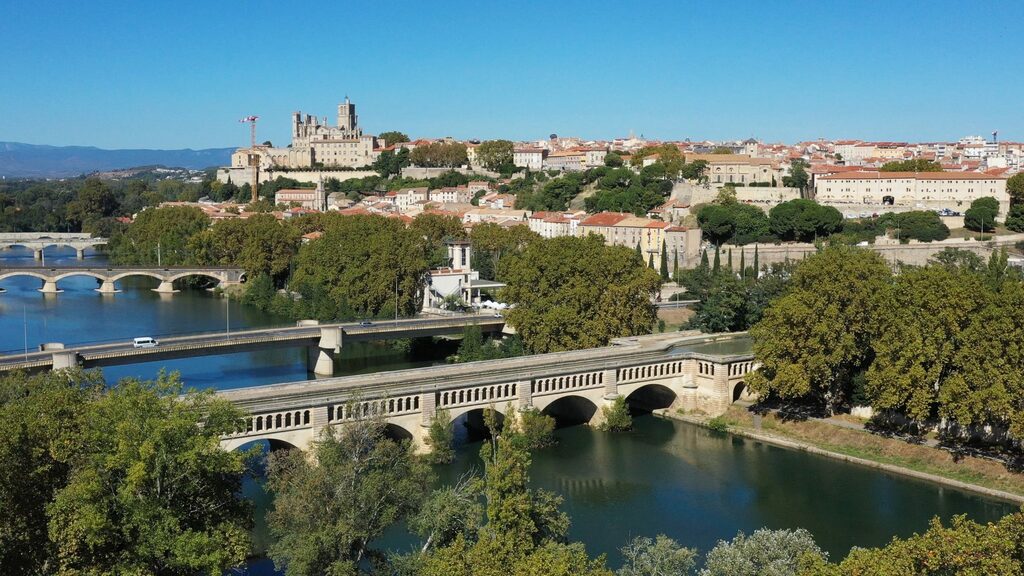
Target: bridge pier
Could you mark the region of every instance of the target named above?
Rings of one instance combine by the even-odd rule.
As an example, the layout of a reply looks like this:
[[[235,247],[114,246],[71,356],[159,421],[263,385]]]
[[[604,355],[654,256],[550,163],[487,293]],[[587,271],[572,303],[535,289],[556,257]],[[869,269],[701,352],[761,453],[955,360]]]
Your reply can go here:
[[[153,291],[162,294],[171,294],[177,292],[173,286],[173,282],[167,281],[162,280],[157,288],[153,289]]]
[[[334,365],[335,355],[340,354],[343,341],[343,330],[338,327],[322,327],[320,339],[317,345],[308,349],[308,368],[317,376],[324,376],[329,377],[334,375]]]
[[[34,249],[33,251],[34,259],[37,260],[41,260],[43,255],[43,249],[39,248],[41,249]]]
[[[96,291],[102,294],[113,294],[119,292],[119,290],[117,290],[114,282],[109,280],[103,280],[100,288],[97,288]]]
[[[77,353],[73,351],[59,351],[52,354],[52,369],[53,371],[70,368],[74,368],[78,366],[78,360]]]
[[[81,260],[85,258],[85,249],[83,248],[76,248],[76,259]]]
[[[56,281],[48,279],[44,281],[43,287],[39,291],[45,294],[56,294],[62,292],[57,286]]]

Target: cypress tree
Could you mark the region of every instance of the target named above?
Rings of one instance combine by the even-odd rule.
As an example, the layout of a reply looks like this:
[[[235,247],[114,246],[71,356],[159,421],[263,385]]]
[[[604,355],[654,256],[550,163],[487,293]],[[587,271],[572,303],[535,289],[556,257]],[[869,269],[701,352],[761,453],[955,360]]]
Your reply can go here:
[[[716,273],[720,271],[721,265],[720,251],[719,246],[715,245],[715,251],[712,270]]]
[[[653,253],[649,255],[649,259],[648,264],[649,268],[653,269],[655,268],[654,263],[653,257]]]
[[[674,262],[673,277],[674,281],[678,283],[679,279],[679,272],[678,251],[674,249],[673,255],[674,253]]]
[[[663,240],[662,246],[660,268],[660,273],[662,280],[667,282],[669,279],[669,273],[667,257],[667,243]]]
[[[745,250],[741,249],[739,265],[740,269],[740,277],[744,279],[746,275],[745,258]]]
[[[755,279],[759,278],[759,260],[758,247],[755,243],[755,250],[753,259],[754,277]]]
[[[728,251],[728,270],[731,271],[733,270],[733,253],[731,247]]]
[[[642,251],[640,242],[638,240],[638,242],[635,249],[637,254],[641,259],[642,261]]]
[[[706,249],[701,251],[701,260],[700,267],[705,270],[707,270],[709,266],[709,261]]]

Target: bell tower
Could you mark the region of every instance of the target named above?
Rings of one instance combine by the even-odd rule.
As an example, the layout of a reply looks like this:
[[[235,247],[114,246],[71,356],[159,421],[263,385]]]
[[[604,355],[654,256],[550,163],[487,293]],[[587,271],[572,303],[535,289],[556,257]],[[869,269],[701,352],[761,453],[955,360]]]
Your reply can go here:
[[[357,130],[357,117],[355,109],[355,105],[350,102],[348,97],[346,95],[344,103],[338,105],[337,124],[339,129],[347,131],[353,131]]]

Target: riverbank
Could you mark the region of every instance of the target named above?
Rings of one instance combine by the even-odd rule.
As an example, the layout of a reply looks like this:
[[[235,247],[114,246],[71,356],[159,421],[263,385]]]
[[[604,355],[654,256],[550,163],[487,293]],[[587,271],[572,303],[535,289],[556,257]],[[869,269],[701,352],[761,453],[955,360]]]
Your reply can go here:
[[[743,407],[733,405],[719,421],[727,423],[729,433],[780,447],[807,452],[868,467],[949,486],[1024,506],[1024,474],[1011,472],[1001,463],[970,456],[956,458],[947,451],[881,436],[853,428],[841,427],[818,421],[785,421],[772,414],[758,417]],[[662,416],[709,428],[710,417],[667,410],[658,410]]]

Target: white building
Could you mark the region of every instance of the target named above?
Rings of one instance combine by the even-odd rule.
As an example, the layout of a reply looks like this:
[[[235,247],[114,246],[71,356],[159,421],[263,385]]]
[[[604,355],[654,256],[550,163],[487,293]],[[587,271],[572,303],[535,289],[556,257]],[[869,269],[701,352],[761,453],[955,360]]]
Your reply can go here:
[[[532,171],[538,171],[542,169],[544,164],[544,159],[546,151],[542,148],[534,148],[515,148],[513,154],[513,162],[515,166],[527,168]]]
[[[905,210],[938,210],[947,209],[959,212],[966,210],[974,200],[984,197],[994,197],[1000,204],[998,219],[1002,221],[1009,209],[1009,196],[1006,189],[1006,177],[972,172],[899,172],[858,171],[823,175],[816,179],[815,199],[820,203],[834,206],[839,209],[849,208],[855,213],[859,210],[878,212],[895,208]]]
[[[469,241],[450,241],[446,243],[448,250],[449,266],[429,271],[428,281],[424,290],[423,309],[445,309],[448,300],[473,307],[480,307],[482,301],[481,290],[496,290],[506,286],[502,283],[480,279],[478,271],[472,269],[472,251]]]

